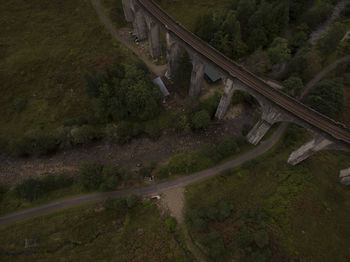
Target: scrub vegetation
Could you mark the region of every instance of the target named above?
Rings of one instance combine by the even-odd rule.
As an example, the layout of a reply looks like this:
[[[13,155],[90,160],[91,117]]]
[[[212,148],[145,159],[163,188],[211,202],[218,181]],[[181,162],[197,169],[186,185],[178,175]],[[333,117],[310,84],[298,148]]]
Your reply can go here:
[[[293,126],[288,130],[283,139],[272,151],[235,169],[225,171],[216,177],[187,187],[186,200],[186,222],[194,240],[216,261],[228,261],[235,259],[246,261],[285,261],[296,260],[335,261],[345,261],[350,258],[350,251],[347,244],[350,240],[348,220],[350,192],[346,186],[340,184],[338,180],[339,170],[350,166],[350,158],[348,154],[337,152],[319,152],[309,159],[294,167],[288,164],[286,160],[291,151],[296,148],[307,139],[303,129]]]
[[[180,262],[191,261],[190,257],[183,244],[181,231],[175,224],[166,222],[172,220],[166,215],[160,215],[155,204],[148,202],[141,202],[137,196],[131,196],[126,199],[115,200],[109,199],[101,203],[87,205],[76,208],[68,209],[25,221],[0,227],[0,261],[51,261],[55,260],[72,261],[175,261]]]

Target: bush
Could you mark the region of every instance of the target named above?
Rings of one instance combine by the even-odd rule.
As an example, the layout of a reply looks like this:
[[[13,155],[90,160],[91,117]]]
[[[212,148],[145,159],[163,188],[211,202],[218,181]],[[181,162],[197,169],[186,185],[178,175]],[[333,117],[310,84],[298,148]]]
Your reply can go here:
[[[3,138],[0,137],[0,153],[8,153],[9,142]]]
[[[190,117],[201,110],[201,104],[198,98],[190,96],[188,98],[187,96],[184,102],[184,110],[185,114],[189,116]]]
[[[101,184],[100,188],[102,191],[106,191],[115,190],[117,187],[120,180],[122,179],[123,171],[120,167],[119,165],[107,165],[103,167],[102,173],[103,181]]]
[[[284,90],[290,95],[294,97],[297,97],[301,95],[301,92],[304,86],[303,83],[302,79],[301,79],[298,77],[292,77],[294,76],[290,77],[286,80],[283,82],[284,86]]]
[[[221,99],[221,95],[220,93],[216,91],[213,96],[209,97],[211,98],[205,99],[202,103],[202,108],[207,111],[210,116],[210,117],[214,117],[215,114]]]
[[[8,188],[4,185],[0,184],[0,203],[2,201],[4,197],[8,190]]]
[[[170,174],[169,175],[169,170],[168,166],[164,166],[160,167],[158,171],[155,173],[155,177],[159,179],[164,179],[168,178]]]
[[[210,116],[206,110],[202,110],[194,114],[193,118],[192,116],[192,121],[194,128],[198,129],[202,129],[207,127],[210,123]]]
[[[232,105],[242,104],[241,103],[253,104],[254,99],[253,96],[252,96],[246,92],[240,90],[236,90],[233,94],[231,102]]]
[[[177,224],[177,221],[172,217],[170,217],[166,219],[165,222],[166,225],[171,232],[175,232]]]
[[[56,136],[50,133],[44,131],[38,130],[40,131],[34,131],[30,134],[22,138],[12,141],[9,145],[8,149],[10,153],[15,156],[24,156],[35,155],[39,156],[42,155],[46,155],[52,152],[58,148],[59,142],[56,137]]]
[[[97,139],[101,137],[101,132],[100,134],[99,130],[92,126],[89,126],[85,125],[80,127],[75,127],[75,128],[71,130],[72,141],[74,145],[81,144],[85,144],[93,140]]]
[[[119,213],[123,212],[127,207],[127,201],[124,199],[117,199],[107,198],[103,203],[103,207],[107,210],[108,210]]]
[[[225,139],[218,144],[217,149],[218,153],[220,154],[222,159],[232,155],[238,153],[240,150],[236,143],[233,139]]]
[[[148,124],[147,126],[146,124],[146,130],[145,130],[148,135],[149,135],[151,139],[156,140],[161,136],[161,130],[158,122],[154,121],[153,122]]]
[[[127,206],[127,207],[131,209],[137,206],[141,201],[140,197],[136,195],[132,194],[133,195],[128,196],[126,200]]]
[[[201,157],[199,153],[195,151],[188,154],[179,154],[172,157],[169,161],[168,165],[168,169],[171,174],[187,174],[204,169],[212,165],[210,159],[205,158]]]
[[[117,128],[117,141],[122,144],[123,144],[129,141],[131,138],[133,134],[133,125],[132,123],[123,121],[123,122],[120,123]]]
[[[331,117],[335,117],[337,113],[341,110],[345,103],[345,98],[343,86],[342,79],[327,79],[318,83],[310,93],[307,98],[307,104],[313,108],[321,113]]]
[[[79,176],[80,184],[82,185],[83,189],[89,191],[98,189],[103,181],[103,174],[102,176],[103,165],[94,162],[92,163],[86,163],[81,165],[79,169]]]
[[[49,174],[42,177],[34,179],[32,178],[25,180],[19,184],[15,185],[14,192],[16,197],[25,199],[29,201],[33,201],[41,197],[46,193],[48,193],[58,189],[66,187],[72,184],[72,179],[64,174],[58,175]]]
[[[37,179],[28,179],[26,180],[25,180],[21,183],[15,186],[14,191],[16,197],[25,199],[29,201],[33,201],[39,198],[39,197],[43,192],[43,186],[41,182]]]

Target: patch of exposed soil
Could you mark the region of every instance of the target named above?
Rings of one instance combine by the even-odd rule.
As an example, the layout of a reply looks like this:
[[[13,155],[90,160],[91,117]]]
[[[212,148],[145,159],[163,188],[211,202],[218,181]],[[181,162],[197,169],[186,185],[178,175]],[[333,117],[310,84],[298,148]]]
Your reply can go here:
[[[253,114],[251,108],[233,119],[213,123],[205,130],[197,132],[177,133],[174,131],[165,131],[158,141],[153,141],[146,136],[142,136],[133,140],[129,143],[121,146],[110,139],[105,139],[87,146],[77,147],[70,149],[62,150],[51,156],[42,157],[16,158],[0,155],[0,183],[12,186],[17,183],[26,178],[39,176],[44,173],[66,173],[74,176],[79,165],[84,162],[91,161],[97,161],[105,164],[110,163],[119,163],[123,168],[132,169],[140,165],[148,165],[151,161],[162,162],[167,161],[172,155],[189,152],[198,149],[205,143],[216,143],[225,138],[232,138],[240,134],[244,124],[252,124],[254,120]]]
[[[163,191],[162,203],[166,209],[168,209],[173,217],[178,221],[178,223],[182,224],[184,220],[183,212],[184,204],[184,188],[182,187],[175,187],[177,188],[172,188],[164,192]]]

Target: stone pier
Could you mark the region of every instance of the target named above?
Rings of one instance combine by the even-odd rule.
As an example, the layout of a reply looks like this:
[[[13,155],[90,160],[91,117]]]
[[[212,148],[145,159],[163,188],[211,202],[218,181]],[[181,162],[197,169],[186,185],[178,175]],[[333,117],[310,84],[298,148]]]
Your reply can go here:
[[[131,0],[122,0],[122,2],[125,18],[127,22],[133,22],[134,18],[134,17],[131,7]]]
[[[340,173],[340,182],[345,185],[350,186],[350,168],[346,168],[348,169],[341,170]]]
[[[167,50],[166,48],[167,54],[167,70],[165,76],[169,79],[171,79],[174,75],[179,66],[180,48],[178,43],[176,39],[168,32],[166,32],[166,36]]]
[[[137,37],[139,40],[143,40],[147,38],[147,26],[145,17],[144,12],[139,6],[135,4],[134,7],[134,16],[133,23],[134,33]]]
[[[246,138],[248,142],[256,146],[265,135],[267,133],[271,126],[272,125],[263,119],[260,119],[255,125],[249,133],[248,133]]]
[[[199,96],[201,91],[203,79],[204,77],[204,64],[200,59],[196,53],[192,54],[190,54],[192,58],[192,63],[193,67],[191,77],[191,81],[190,85],[189,94],[191,96]]]
[[[150,17],[146,17],[146,21],[148,30],[148,38],[150,50],[150,53],[153,59],[158,58],[161,56],[161,47],[160,32],[160,28],[158,24],[151,18]]]
[[[333,142],[331,140],[327,139],[320,135],[316,134],[315,134],[313,139],[302,146],[298,149],[291,153],[291,154],[288,160],[288,163],[292,165],[296,165],[301,162],[303,161],[318,151],[327,149],[332,146]]]
[[[234,81],[236,81],[229,78],[226,79],[222,78],[225,85],[224,93],[221,98],[219,105],[216,112],[215,117],[218,119],[223,119],[226,113],[231,102],[232,96],[235,90],[234,85]]]

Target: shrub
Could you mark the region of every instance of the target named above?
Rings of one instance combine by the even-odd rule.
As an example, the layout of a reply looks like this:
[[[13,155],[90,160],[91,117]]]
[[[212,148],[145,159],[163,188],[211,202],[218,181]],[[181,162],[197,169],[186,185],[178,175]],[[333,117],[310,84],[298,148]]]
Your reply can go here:
[[[155,177],[159,179],[163,179],[168,178],[170,174],[169,175],[169,170],[168,166],[164,166],[160,167],[158,171],[155,173]]]
[[[198,129],[202,129],[207,127],[210,123],[210,116],[206,110],[202,110],[194,114],[193,118],[192,116],[192,121],[194,128]]]
[[[285,88],[284,89],[288,94],[294,97],[296,97],[300,96],[301,92],[303,88],[304,87],[303,82],[299,77],[291,77],[289,78],[283,82]]]
[[[73,129],[71,131],[72,140],[73,144],[85,144],[93,140],[100,138],[101,134],[96,128],[92,126],[84,125],[85,126],[77,127],[76,127]]]
[[[197,112],[201,110],[201,104],[198,98],[190,96],[186,98],[184,102],[184,110],[186,115],[191,116]]]
[[[9,148],[10,154],[16,156],[41,155],[45,155],[54,151],[58,147],[59,143],[55,135],[44,131],[38,130],[39,131],[34,131],[30,134],[22,138],[15,140],[10,143]]]
[[[128,196],[126,200],[127,204],[127,207],[132,209],[133,208],[137,206],[141,201],[140,197],[136,195],[132,194],[133,195]]]
[[[117,128],[117,141],[122,144],[126,143],[127,142],[131,139],[133,130],[133,125],[132,123],[123,121],[123,122],[120,123]]]
[[[25,180],[21,183],[16,185],[14,189],[14,194],[15,192],[16,197],[25,199],[29,201],[33,201],[39,198],[40,195],[42,194],[44,190],[43,185],[38,179],[31,179],[33,178]]]
[[[239,152],[240,150],[235,141],[231,139],[225,139],[218,144],[217,149],[218,152],[221,156],[221,158],[225,158]]]
[[[262,248],[266,246],[267,244],[268,246],[269,241],[269,237],[268,233],[262,230],[260,231],[258,231],[254,233],[254,240],[256,244],[259,248]]]
[[[242,248],[246,248],[250,246],[253,242],[254,241],[252,233],[248,230],[247,229],[243,229],[243,230],[236,234],[235,237],[235,241],[238,246],[238,247]]]
[[[8,190],[8,188],[4,185],[0,184],[0,203],[2,201],[4,197]]]
[[[44,188],[44,191],[47,192],[53,191],[58,189],[70,186],[72,184],[73,180],[72,178],[66,175],[62,174],[44,174],[43,176],[39,178]]]
[[[215,115],[215,114],[219,104],[220,103],[221,95],[220,93],[216,91],[212,97],[205,99],[202,103],[202,108],[207,111],[211,118],[212,117]]]
[[[201,157],[199,153],[195,151],[188,154],[179,154],[174,156],[170,159],[168,164],[168,168],[171,174],[186,174],[194,172],[199,170],[204,169],[212,165],[210,159],[208,159]]]
[[[343,86],[342,79],[325,79],[317,84],[313,90],[312,90],[307,98],[307,104],[316,110],[326,115],[331,117],[335,117],[337,113],[341,110],[345,102],[345,98]]]
[[[79,174],[80,184],[82,185],[83,189],[88,191],[90,190],[94,190],[98,189],[103,181],[103,178],[102,173],[103,167],[102,165],[98,163],[93,162],[91,163],[86,163],[81,165],[79,169]]]
[[[25,199],[29,201],[33,201],[41,197],[45,194],[56,190],[62,188],[70,186],[72,183],[72,178],[66,175],[62,174],[45,174],[38,178],[33,178],[27,179],[20,183],[16,185],[14,189],[14,193],[16,197]]]
[[[127,201],[124,199],[116,199],[108,198],[103,202],[103,206],[106,210],[110,210],[114,212],[120,213],[124,211],[127,207]]]
[[[120,167],[119,165],[107,165],[103,167],[102,173],[103,181],[101,184],[100,188],[102,191],[106,191],[115,190],[118,185],[119,182],[122,178],[123,172],[124,172]]]
[[[3,138],[0,137],[0,153],[8,153],[9,142]]]
[[[161,135],[161,130],[158,122],[154,121],[153,122],[148,124],[147,126],[146,124],[146,130],[145,130],[148,135],[154,140],[157,140]]]
[[[166,225],[171,232],[175,232],[177,224],[177,221],[172,217],[170,217],[166,219],[165,222]]]

